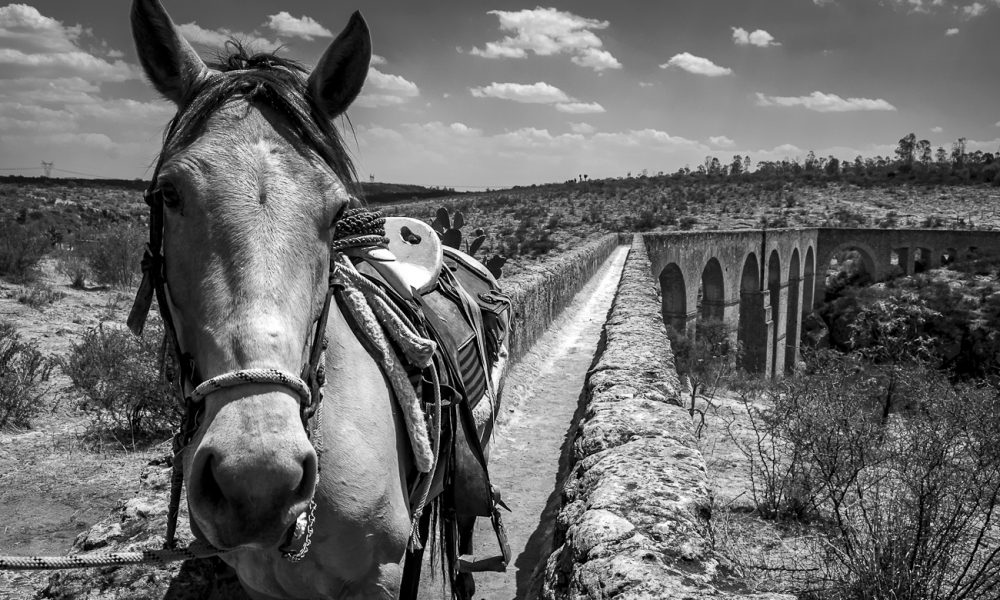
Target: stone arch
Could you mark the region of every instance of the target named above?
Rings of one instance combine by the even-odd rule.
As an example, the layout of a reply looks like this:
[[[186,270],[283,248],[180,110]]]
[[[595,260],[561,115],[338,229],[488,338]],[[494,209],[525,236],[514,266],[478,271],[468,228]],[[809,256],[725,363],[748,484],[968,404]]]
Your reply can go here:
[[[679,334],[685,334],[687,326],[687,295],[683,272],[676,263],[669,263],[661,272],[659,276],[662,302],[661,310],[664,324],[672,328]]]
[[[824,268],[820,275],[823,279],[823,289],[828,297],[831,290],[838,291],[844,286],[836,285],[831,288],[833,272],[832,267],[833,261],[836,256],[843,251],[848,250],[852,250],[857,251],[860,257],[860,263],[864,270],[872,281],[878,281],[880,273],[877,268],[877,264],[874,258],[876,255],[871,248],[864,244],[855,242],[845,242],[835,247],[826,257],[827,263],[818,266]],[[826,297],[818,299],[822,302],[826,301]]]
[[[801,314],[799,303],[799,294],[801,279],[800,261],[798,248],[794,248],[790,259],[788,277],[789,284],[788,289],[788,301],[786,313],[787,317],[786,323],[785,354],[784,368],[786,372],[794,371],[798,356],[799,338],[799,325]]]
[[[814,304],[815,278],[815,261],[813,249],[810,245],[807,251],[804,265],[803,286],[803,295],[802,310],[803,314],[808,314],[813,310]]]
[[[771,374],[778,374],[782,365],[778,365],[778,347],[780,342],[777,325],[781,320],[780,307],[781,283],[781,263],[779,254],[777,250],[773,250],[770,254],[767,265],[767,283],[769,294],[771,320],[773,324],[773,330],[771,350]]]
[[[947,248],[941,252],[940,259],[940,264],[943,266],[953,263],[958,259],[958,254],[956,248]]]
[[[701,286],[703,291],[701,311],[699,316],[706,320],[723,320],[725,308],[725,287],[723,271],[720,262],[714,257],[708,260],[702,272],[701,279]]]
[[[753,253],[749,253],[744,261],[740,281],[740,301],[737,337],[740,348],[740,367],[751,373],[762,373],[766,371],[767,348],[767,326],[760,279],[760,268],[757,256]]]
[[[913,273],[920,273],[935,267],[934,254],[930,248],[919,246],[914,250],[913,269]]]

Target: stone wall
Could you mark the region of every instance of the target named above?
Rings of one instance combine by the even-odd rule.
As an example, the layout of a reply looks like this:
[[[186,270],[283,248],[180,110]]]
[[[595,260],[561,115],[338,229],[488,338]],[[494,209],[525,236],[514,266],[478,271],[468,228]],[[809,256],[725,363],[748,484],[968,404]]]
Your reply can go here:
[[[619,244],[618,235],[610,234],[586,244],[578,249],[547,261],[509,279],[501,279],[500,283],[504,291],[510,295],[514,306],[514,334],[510,346],[511,363],[517,362],[591,278]]]
[[[705,532],[711,510],[705,461],[697,447],[689,414],[679,405],[678,381],[662,318],[658,290],[641,236],[636,235],[605,327],[606,345],[586,383],[587,406],[574,443],[570,474],[563,492],[563,506],[555,526],[554,550],[546,566],[543,597],[549,600],[571,600],[622,598],[693,598],[726,596],[715,587],[721,580]]]

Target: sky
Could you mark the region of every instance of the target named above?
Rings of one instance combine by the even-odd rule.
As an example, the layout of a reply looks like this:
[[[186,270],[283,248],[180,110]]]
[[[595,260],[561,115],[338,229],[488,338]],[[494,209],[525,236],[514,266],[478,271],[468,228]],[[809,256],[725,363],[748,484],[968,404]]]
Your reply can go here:
[[[562,181],[584,174],[594,178],[695,168],[711,155],[730,163],[734,155],[749,155],[753,161],[804,158],[808,151],[850,160],[857,156],[889,155],[907,132],[947,148],[959,137],[968,138],[967,150],[999,151],[1000,143],[1000,0],[563,0],[544,3],[471,0],[329,2],[316,0],[163,0],[183,34],[207,58],[234,35],[266,51],[281,45],[283,54],[313,65],[355,10],[360,8],[371,29],[374,55],[363,93],[340,122],[362,179],[470,189]],[[79,174],[132,179],[149,177],[164,125],[174,113],[173,104],[159,98],[143,77],[131,37],[127,2],[120,0],[31,0],[0,6],[0,174],[39,175],[42,160],[54,163],[56,176]]]

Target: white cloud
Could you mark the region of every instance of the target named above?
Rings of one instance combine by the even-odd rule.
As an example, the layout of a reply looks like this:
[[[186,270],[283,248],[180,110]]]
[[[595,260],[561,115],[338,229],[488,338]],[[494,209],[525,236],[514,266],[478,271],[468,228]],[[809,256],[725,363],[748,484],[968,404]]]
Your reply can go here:
[[[931,132],[936,133],[941,133],[943,132],[943,128],[939,126],[935,126],[930,129]]]
[[[997,121],[995,124],[996,127],[1000,127],[1000,121]]]
[[[597,130],[593,126],[587,123],[581,123],[570,123],[570,128],[572,132],[576,134],[587,135],[594,133]]]
[[[986,14],[986,5],[980,2],[972,2],[974,3],[962,7],[961,12],[962,16],[968,19],[975,19],[976,17],[980,17]]]
[[[966,148],[968,152],[983,151],[981,152],[997,153],[1000,148],[1000,138],[996,138],[988,141],[966,140]]]
[[[489,58],[527,58],[527,52],[521,48],[507,46],[493,42],[488,42],[483,50],[475,47],[470,50],[470,54]]]
[[[775,41],[775,39],[771,34],[764,30],[758,29],[748,33],[745,29],[738,27],[732,27],[733,35],[733,40],[735,44],[744,46],[751,45],[759,47],[780,46],[781,44]]]
[[[948,36],[952,36],[956,35],[961,31],[957,28],[950,28],[946,30],[945,35]]]
[[[369,70],[362,92],[356,100],[354,104],[361,107],[372,108],[386,106],[399,106],[420,95],[419,88],[415,83],[406,79],[402,76],[384,73],[372,66]]]
[[[470,88],[471,96],[478,98],[494,98],[529,104],[539,104],[554,105],[557,111],[570,114],[593,114],[605,112],[605,108],[597,102],[583,102],[571,97],[560,89],[545,82],[537,82],[533,84],[503,83],[494,82],[487,86]]]
[[[140,77],[136,66],[112,57],[102,57],[83,49],[80,45],[80,38],[84,31],[80,25],[67,26],[56,20],[42,15],[36,8],[23,4],[11,4],[0,8],[0,81],[25,78],[53,79],[78,77],[95,82],[119,82]]]
[[[819,91],[815,91],[808,96],[793,97],[773,96],[767,96],[760,92],[756,94],[758,106],[803,107],[818,112],[880,111],[896,111],[895,107],[884,99],[852,98],[845,99],[835,94],[828,94]]]
[[[623,68],[621,64],[613,55],[606,51],[594,48],[587,48],[577,55],[571,58],[572,62],[578,65],[591,68],[597,71],[602,71],[608,69],[618,69]]]
[[[214,49],[222,49],[229,40],[236,40],[256,51],[272,51],[281,45],[280,41],[270,40],[255,33],[245,33],[224,28],[212,29],[207,29],[194,22],[177,25],[182,35],[191,43]]]
[[[537,82],[533,84],[503,83],[494,82],[487,86],[471,88],[470,91],[473,97],[482,98],[491,97],[525,103],[538,103],[543,104],[566,103],[573,101],[566,93],[556,87],[544,82]]]
[[[735,146],[735,141],[724,135],[722,136],[711,136],[709,140],[711,144],[720,148],[731,148]]]
[[[793,144],[786,143],[777,146],[771,149],[762,149],[749,153],[755,162],[768,161],[794,160],[806,154],[807,151],[805,151]]]
[[[585,103],[583,102],[572,102],[568,103],[560,103],[556,104],[556,109],[560,112],[572,114],[593,114],[606,112],[603,106],[596,102]]]
[[[972,19],[983,15],[986,11],[986,6],[978,2],[973,2],[973,3],[962,8],[962,14],[965,18]]]
[[[592,178],[621,175],[628,171],[637,172],[644,168],[654,172],[702,160],[710,148],[701,143],[654,129],[632,130],[612,132],[591,132],[585,128],[556,135],[546,128],[526,127],[496,133],[456,130],[453,124],[433,122],[420,124],[412,123],[393,128],[357,126],[360,145],[359,166],[362,172],[374,172],[380,179],[413,182],[428,185],[474,185],[495,187],[563,180],[585,173]]]
[[[674,55],[667,63],[659,65],[661,69],[666,69],[672,67],[679,68],[690,73],[712,77],[730,75],[733,70],[723,67],[717,65],[710,60],[702,57],[695,56],[687,52]]]
[[[655,83],[653,82],[640,81],[638,84],[640,88],[647,88],[655,86]]]
[[[511,34],[496,42],[487,42],[484,48],[473,47],[469,52],[474,55],[489,58],[526,58],[529,52],[541,56],[564,54],[570,55],[575,64],[599,71],[607,69],[619,69],[623,67],[617,59],[603,48],[603,42],[593,31],[606,29],[610,22],[582,17],[569,12],[550,8],[537,8],[517,11],[492,10],[487,13],[497,16],[500,22],[500,30]]]
[[[74,52],[79,50],[77,42],[82,32],[82,26],[66,26],[54,19],[42,15],[34,7],[23,4],[11,4],[0,8],[0,40],[5,48],[18,49],[29,52]]]
[[[333,37],[333,33],[321,25],[314,19],[305,15],[298,18],[285,11],[273,15],[269,15],[264,25],[280,35],[291,37],[297,37],[311,42],[315,37]]]
[[[388,60],[381,56],[376,54],[372,54],[370,65],[379,66],[387,64]]]

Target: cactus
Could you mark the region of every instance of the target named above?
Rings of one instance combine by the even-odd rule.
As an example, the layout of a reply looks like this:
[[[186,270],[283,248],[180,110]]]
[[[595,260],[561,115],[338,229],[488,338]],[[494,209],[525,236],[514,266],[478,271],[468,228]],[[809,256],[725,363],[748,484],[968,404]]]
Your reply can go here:
[[[462,250],[463,235],[461,229],[465,224],[463,212],[457,211],[452,216],[446,207],[441,207],[436,212],[435,218],[430,225],[441,239],[443,244],[455,249]],[[471,256],[475,257],[476,252],[479,251],[486,239],[486,231],[482,228],[476,228],[473,232],[471,241],[466,241],[465,252]],[[502,267],[507,259],[499,255],[495,255],[484,262],[486,267],[498,280],[502,275]]]

